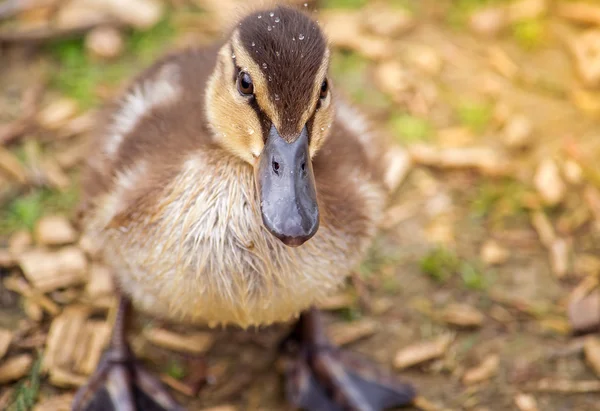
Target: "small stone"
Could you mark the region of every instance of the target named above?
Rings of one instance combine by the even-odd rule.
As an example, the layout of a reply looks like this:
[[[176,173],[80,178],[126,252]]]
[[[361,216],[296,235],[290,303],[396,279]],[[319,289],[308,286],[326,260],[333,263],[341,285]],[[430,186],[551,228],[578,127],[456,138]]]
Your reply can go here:
[[[452,337],[448,335],[444,335],[433,340],[420,342],[404,348],[397,352],[394,359],[394,366],[398,369],[403,369],[435,359],[444,355],[452,341]]]
[[[569,321],[575,331],[582,332],[587,332],[591,330],[600,330],[600,291],[597,291],[583,297],[574,299],[568,303],[568,315]]]
[[[550,159],[546,159],[539,165],[534,177],[534,184],[542,199],[546,205],[551,206],[556,205],[562,201],[566,193],[566,186],[560,175],[559,169],[555,162]]]
[[[442,314],[442,320],[449,324],[461,327],[479,327],[483,322],[484,318],[483,314],[476,309],[466,304],[457,304],[449,304],[444,310]]]
[[[66,217],[58,215],[42,217],[37,224],[35,230],[35,238],[37,243],[42,245],[53,246],[71,244],[77,241],[77,233]]]
[[[116,58],[122,54],[124,46],[123,37],[118,29],[111,27],[100,27],[94,29],[87,34],[85,38],[85,44],[87,49],[91,54],[91,55],[100,59],[108,60]]]
[[[480,251],[480,257],[483,262],[487,265],[498,265],[502,264],[508,260],[509,256],[509,251],[505,248],[500,245],[494,240],[487,240],[483,245]]]
[[[38,123],[43,127],[49,130],[57,130],[65,124],[76,115],[79,109],[77,102],[75,100],[68,98],[60,98],[52,102],[40,111],[37,118]]]
[[[600,378],[600,339],[597,337],[589,337],[584,344],[584,353],[586,361],[590,366],[596,375]]]
[[[529,118],[523,115],[516,115],[508,119],[503,131],[503,142],[508,148],[517,149],[521,149],[530,146],[533,132],[533,127]]]
[[[185,335],[176,333],[165,329],[152,328],[144,331],[144,336],[152,343],[156,345],[170,350],[195,354],[200,354],[204,353],[210,349],[214,342],[214,335],[210,333],[201,332]]]
[[[463,383],[467,385],[479,383],[489,379],[497,372],[499,365],[499,356],[494,354],[488,356],[477,366],[466,371],[463,377]]]

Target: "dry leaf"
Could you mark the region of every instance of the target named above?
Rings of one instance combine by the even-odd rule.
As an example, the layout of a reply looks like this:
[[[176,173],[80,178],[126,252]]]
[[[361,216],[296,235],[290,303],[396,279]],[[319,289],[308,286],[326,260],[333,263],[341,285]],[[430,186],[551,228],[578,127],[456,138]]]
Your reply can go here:
[[[448,348],[453,339],[453,337],[449,335],[444,335],[433,340],[420,342],[404,348],[397,352],[394,359],[394,366],[399,369],[407,368],[443,356]]]
[[[482,325],[484,318],[483,314],[476,309],[466,304],[459,304],[457,303],[448,305],[443,311],[441,315],[442,320],[447,323],[461,327],[478,327]]]
[[[212,346],[214,342],[214,336],[212,333],[200,332],[184,335],[163,329],[152,328],[144,331],[144,336],[152,343],[156,345],[170,350],[195,354],[201,354],[207,352]]]
[[[29,354],[22,354],[10,358],[4,361],[0,366],[0,385],[15,381],[25,377],[28,373],[31,367],[33,362],[33,357]]]
[[[463,377],[463,383],[468,385],[473,384],[479,383],[483,381],[487,380],[493,376],[497,372],[499,365],[499,356],[495,354],[487,356],[477,367],[475,367],[467,370]]]
[[[77,239],[77,233],[67,218],[59,215],[44,216],[37,222],[34,233],[36,241],[39,244],[50,246],[63,245],[74,243]]]

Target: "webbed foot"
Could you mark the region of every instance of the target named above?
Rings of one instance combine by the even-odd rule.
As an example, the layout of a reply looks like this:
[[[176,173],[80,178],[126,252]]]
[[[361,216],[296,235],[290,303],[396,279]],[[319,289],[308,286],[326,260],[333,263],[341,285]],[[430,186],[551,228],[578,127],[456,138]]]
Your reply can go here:
[[[178,405],[159,380],[137,363],[135,358],[125,339],[126,317],[130,306],[129,302],[125,297],[121,297],[112,337],[110,347],[103,357],[96,371],[90,378],[87,384],[77,391],[72,406],[72,411],[142,411],[182,411],[185,409]]]
[[[399,381],[393,376],[386,373],[362,359],[343,352],[331,345],[325,336],[323,326],[320,321],[319,314],[314,308],[301,315],[295,329],[282,345],[286,358],[286,392],[288,399],[294,406],[311,411],[378,411],[410,404],[416,396],[416,390],[410,385]]]

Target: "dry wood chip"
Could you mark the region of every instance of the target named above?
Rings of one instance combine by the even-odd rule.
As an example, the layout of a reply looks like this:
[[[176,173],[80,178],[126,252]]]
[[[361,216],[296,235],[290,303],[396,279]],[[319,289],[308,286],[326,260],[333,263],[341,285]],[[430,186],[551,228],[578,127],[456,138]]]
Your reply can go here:
[[[356,298],[352,295],[348,293],[341,293],[335,295],[329,296],[319,302],[318,307],[323,310],[333,311],[353,306],[356,302]]]
[[[482,246],[480,252],[480,256],[483,262],[488,265],[497,265],[502,264],[508,260],[510,254],[508,250],[500,245],[499,243],[493,240],[487,240]]]
[[[535,211],[530,215],[531,222],[538,234],[540,241],[546,248],[550,248],[556,239],[556,234],[552,225],[546,214],[541,211]]]
[[[600,377],[600,339],[596,337],[591,337],[585,340],[584,347],[584,352],[585,358],[587,362],[593,370],[598,377]]]
[[[86,285],[85,292],[86,296],[92,300],[96,300],[105,297],[114,295],[115,289],[112,275],[109,269],[105,266],[97,263],[93,263],[90,268],[89,275],[89,280]]]
[[[530,145],[532,141],[533,131],[533,125],[527,116],[521,115],[515,115],[510,117],[506,123],[503,130],[503,142],[508,148],[515,149],[522,149]]]
[[[600,24],[600,6],[584,1],[575,2],[573,1],[561,1],[556,3],[554,10],[554,13],[558,16],[578,23],[593,24]]]
[[[77,240],[77,234],[71,223],[66,217],[59,215],[51,215],[40,218],[36,225],[34,233],[36,241],[39,244],[51,246],[71,244]]]
[[[43,127],[50,130],[56,130],[60,128],[76,115],[79,109],[78,104],[75,100],[67,98],[61,98],[54,100],[40,111],[37,116],[37,122]]]
[[[474,168],[483,173],[489,175],[497,176],[509,174],[511,172],[507,159],[494,149],[486,147],[466,147],[446,148],[440,149],[434,146],[425,144],[415,144],[409,148],[409,152],[412,158],[415,163],[427,166],[446,168]]]
[[[28,181],[28,174],[25,168],[16,156],[16,155],[3,146],[0,146],[0,171],[8,177],[14,180],[20,184],[26,184]]]
[[[17,264],[17,260],[15,256],[8,250],[0,250],[0,268],[6,268],[15,266]]]
[[[83,376],[57,367],[51,370],[49,377],[49,382],[53,385],[59,387],[77,387],[85,385],[88,381],[88,376]]]
[[[39,305],[31,299],[26,299],[23,305],[23,309],[28,318],[38,323],[42,321],[43,317],[43,311],[40,305]]]
[[[103,60],[108,60],[116,58],[122,54],[124,47],[124,42],[120,31],[113,27],[99,27],[90,31],[85,38],[85,44],[86,48],[93,57]]]
[[[83,331],[84,335],[80,337],[80,346],[85,346],[85,349],[81,351],[81,353],[76,360],[76,365],[75,370],[86,375],[91,375],[97,367],[100,361],[104,349],[108,346],[111,333],[111,329],[110,325],[103,321],[90,320],[86,323]]]
[[[566,193],[566,186],[561,177],[559,169],[556,163],[550,159],[546,159],[541,162],[536,171],[534,178],[534,184],[542,199],[546,205],[553,206],[559,203],[563,200]]]
[[[20,379],[27,375],[32,365],[33,361],[33,357],[29,354],[22,354],[14,357],[9,358],[0,365],[0,385],[15,381]]]
[[[531,387],[538,391],[545,392],[574,393],[585,393],[600,392],[600,380],[582,380],[578,381],[570,380],[564,380],[544,379],[535,384]]]
[[[97,119],[97,112],[91,110],[71,119],[59,130],[57,132],[55,137],[58,139],[65,139],[74,136],[89,132],[95,126]],[[86,144],[78,144],[77,147],[80,151],[82,146],[86,147],[87,141]],[[58,156],[58,160],[62,167],[66,167],[61,160]]]
[[[169,375],[161,375],[161,380],[167,385],[173,389],[189,397],[193,397],[197,394],[193,387],[181,381],[180,381]]]
[[[407,32],[415,27],[415,20],[412,14],[404,9],[392,8],[379,5],[375,5],[367,8],[364,12],[363,24],[367,30],[379,36],[386,37],[391,37],[398,36]]]
[[[29,231],[25,230],[19,230],[10,236],[9,243],[9,250],[14,254],[18,254],[27,249],[33,244],[33,240],[32,236]]]
[[[575,59],[575,65],[579,75],[587,87],[595,87],[600,85],[600,30],[595,29],[586,31],[581,34],[574,37],[570,43],[571,51]]]
[[[443,311],[441,317],[444,322],[461,327],[479,327],[483,323],[484,317],[480,311],[466,304],[457,304],[449,304]]]
[[[490,6],[481,8],[472,13],[469,19],[469,26],[473,32],[483,35],[490,36],[496,35],[506,27],[508,23],[508,17],[506,8],[498,6]]]
[[[222,405],[218,406],[209,408],[205,408],[199,411],[237,411],[237,409],[235,406],[229,405]]]
[[[499,356],[494,354],[484,357],[484,360],[477,366],[473,368],[468,369],[465,373],[462,380],[464,384],[470,385],[471,384],[475,384],[489,379],[497,372],[499,365]]]
[[[86,322],[90,314],[90,310],[80,305],[72,305],[64,309],[63,313],[55,318],[52,322],[49,331],[42,366],[43,370],[48,371],[52,374],[58,369],[71,370],[75,367],[77,355],[79,351],[85,343],[86,332],[85,332]],[[81,339],[82,335],[84,338],[83,345]]]
[[[44,399],[37,403],[33,409],[33,411],[72,411],[72,404],[74,397],[73,393],[65,394],[54,396]]]
[[[20,266],[25,276],[35,289],[44,292],[50,291],[65,287],[77,285],[83,283],[87,280],[87,261],[82,251],[76,247],[67,247],[55,252],[40,249],[36,249],[22,253],[19,257]]]
[[[357,321],[349,324],[337,323],[328,328],[328,333],[333,343],[338,346],[346,345],[371,336],[376,333],[377,325],[374,321],[366,319],[366,320]]]
[[[569,258],[570,248],[569,244],[566,240],[561,238],[556,238],[552,244],[549,250],[550,254],[550,260],[553,273],[559,278],[564,277],[567,273],[569,266]]]
[[[59,166],[64,170],[68,170],[80,164],[85,158],[88,152],[88,147],[86,141],[74,141],[62,150],[55,154],[55,158]]]
[[[406,70],[400,62],[393,60],[389,61],[384,61],[377,65],[374,74],[374,79],[375,83],[379,89],[390,96],[395,99],[400,98],[403,92],[407,91],[410,87],[410,80]]]
[[[575,299],[569,302],[568,311],[568,318],[574,330],[581,332],[583,332],[600,329],[600,291],[596,291],[584,297]]]
[[[29,284],[20,276],[12,276],[4,279],[3,283],[6,288],[10,290],[18,293],[31,300],[42,307],[45,311],[54,316],[60,314],[60,307],[49,298],[36,290],[33,290]]]
[[[156,345],[170,350],[190,353],[195,354],[200,354],[209,350],[212,346],[214,342],[214,336],[212,333],[200,332],[184,335],[163,329],[155,328],[144,330],[144,336],[152,343]]]
[[[539,18],[546,14],[548,10],[548,0],[520,0],[506,4],[509,22],[514,23],[521,21]]]
[[[522,393],[518,393],[520,394],[515,395],[514,400],[515,404],[520,411],[539,411],[535,398],[531,395]]]
[[[4,357],[7,352],[13,337],[13,333],[9,330],[0,328],[0,360]]]
[[[425,341],[420,342],[404,348],[398,351],[394,359],[394,366],[399,369],[403,369],[443,356],[454,338],[450,335],[444,335],[433,340]]]
[[[387,153],[385,161],[387,164],[387,170],[384,179],[385,184],[390,191],[396,190],[404,180],[408,174],[412,165],[410,157],[405,149],[399,147],[395,147]]]
[[[38,170],[41,174],[40,178],[41,178],[44,183],[52,187],[54,187],[60,190],[66,190],[70,185],[71,181],[69,177],[62,169],[56,160],[50,157],[46,157],[41,159],[38,165]]]

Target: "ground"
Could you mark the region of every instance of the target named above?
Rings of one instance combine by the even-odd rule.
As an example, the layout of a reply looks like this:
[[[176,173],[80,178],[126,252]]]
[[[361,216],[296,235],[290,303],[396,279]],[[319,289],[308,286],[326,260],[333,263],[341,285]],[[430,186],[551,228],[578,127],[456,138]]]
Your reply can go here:
[[[598,127],[600,74],[592,73],[599,57],[592,50],[578,54],[588,34],[600,31],[591,11],[600,9],[594,1],[581,13],[568,12],[575,2],[524,0],[391,1],[331,0],[317,3],[317,18],[327,28],[334,50],[331,73],[335,90],[343,92],[367,114],[380,132],[390,134],[411,158],[373,247],[349,281],[346,291],[324,303],[329,330],[345,341],[345,348],[361,352],[416,386],[421,397],[414,409],[467,410],[600,410],[599,349],[593,333],[583,333],[577,320],[590,315],[597,328],[600,313],[583,312],[578,303],[584,295],[597,293],[600,267],[600,167],[593,161],[600,153]],[[82,148],[91,129],[85,118],[119,90],[131,76],[170,47],[211,42],[226,12],[215,7],[215,1],[169,1],[158,22],[150,27],[121,29],[122,49],[112,60],[100,51],[95,57],[81,34],[69,39],[48,39],[34,44],[5,34],[54,18],[46,12],[28,11],[0,25],[0,121],[13,127],[23,118],[24,130],[0,128],[0,326],[10,342],[5,351],[0,337],[0,409],[67,409],[46,401],[68,397],[86,376],[81,367],[54,358],[49,336],[58,335],[58,320],[85,310],[84,320],[104,333],[113,302],[90,304],[86,282],[93,267],[88,262],[82,270],[83,281],[43,288],[28,269],[17,244],[20,240],[36,251],[45,242],[39,222],[49,215],[73,219],[77,203],[79,169],[86,159]],[[274,349],[285,328],[210,331],[212,347],[207,354],[209,383],[192,397],[183,385],[198,382],[199,356],[166,349],[149,336],[153,329],[169,329],[179,336],[205,332],[141,317],[131,335],[134,347],[148,367],[167,378],[180,401],[192,410],[228,405],[238,410],[287,410]],[[432,346],[424,359],[401,367],[397,356],[413,359],[429,342]],[[52,367],[64,366],[77,375],[58,383]],[[6,364],[19,356],[25,363],[9,378]],[[65,244],[49,246],[49,265]],[[344,31],[334,23],[343,15]],[[222,1],[218,6],[224,9],[235,1]]]

